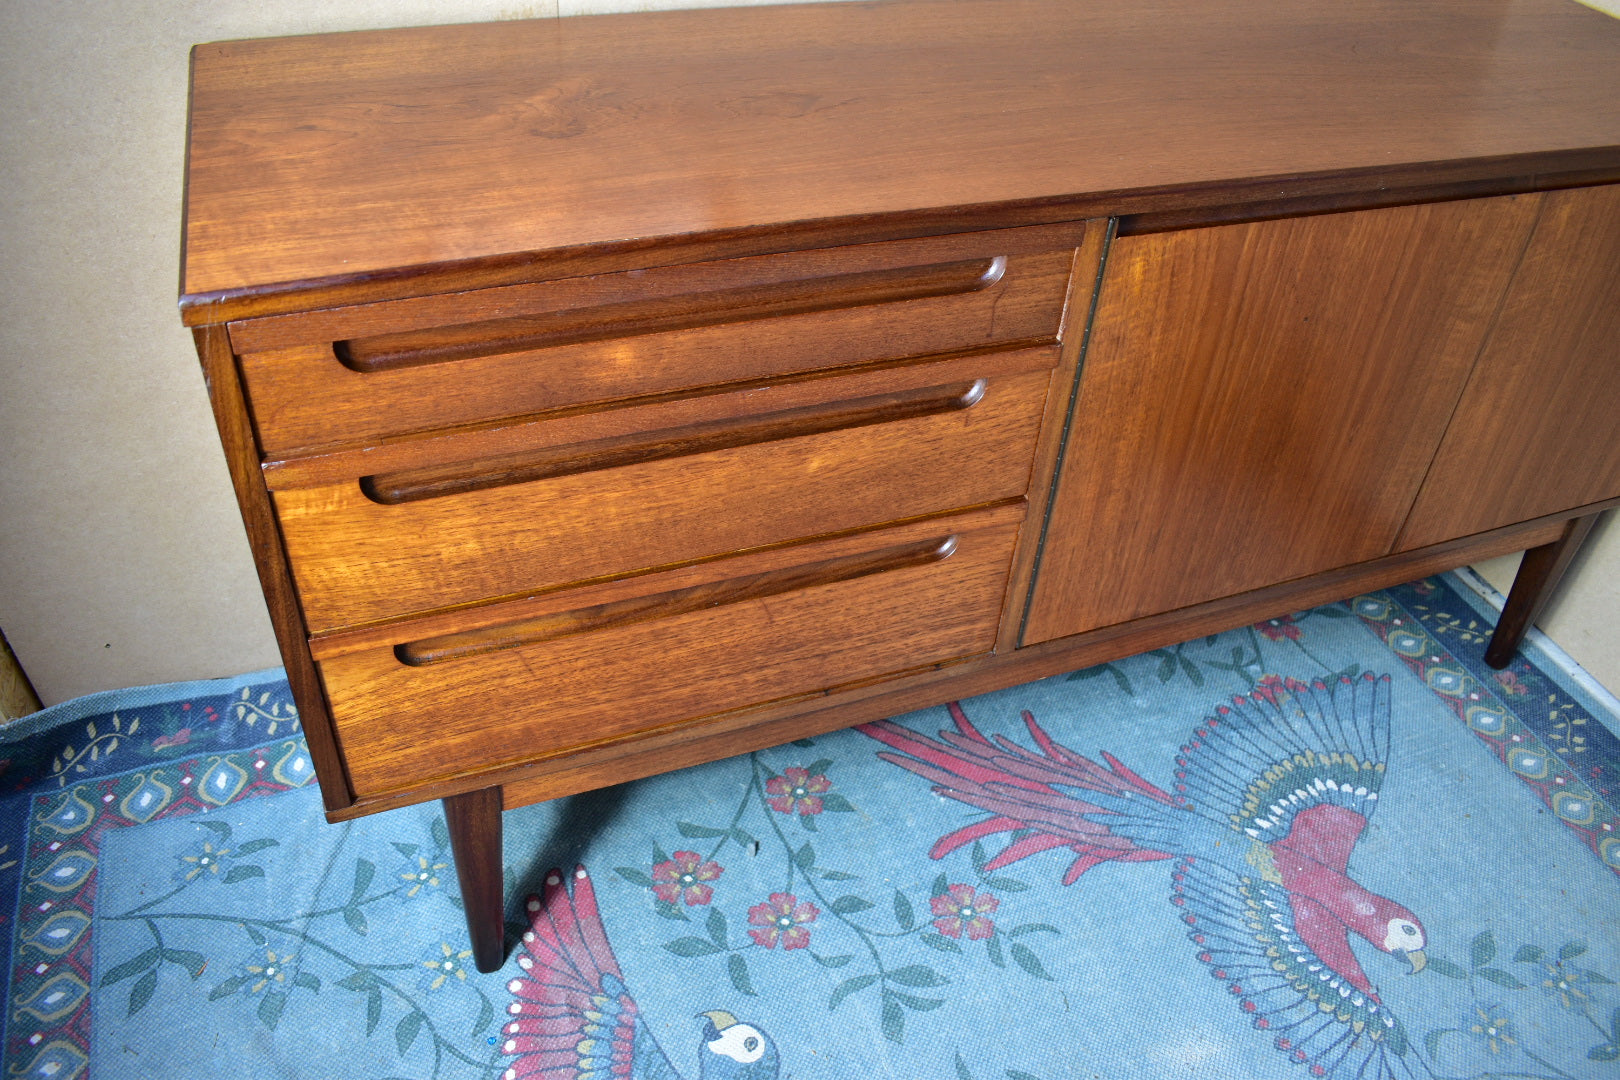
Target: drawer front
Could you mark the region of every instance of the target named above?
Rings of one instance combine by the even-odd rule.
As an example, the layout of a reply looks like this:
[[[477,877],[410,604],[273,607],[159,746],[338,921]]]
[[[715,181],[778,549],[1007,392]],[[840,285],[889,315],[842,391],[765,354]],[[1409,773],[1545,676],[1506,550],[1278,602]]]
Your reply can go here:
[[[727,420],[490,459],[458,462],[274,492],[275,503],[308,625],[313,633],[498,598],[1019,497],[1026,491],[1055,349],[963,358],[901,369],[873,382],[875,377],[821,379],[821,404],[759,414],[746,410]]]
[[[353,788],[364,798],[470,770],[534,760],[737,708],[821,691],[990,651],[1023,507],[1022,503],[772,552],[775,569],[729,576],[733,559],[714,564],[709,582],[668,590],[661,574],[644,580],[650,592],[617,603],[593,604],[514,624],[411,640],[411,623],[398,627],[399,639],[319,661]],[[456,647],[470,640],[494,651]]]
[[[747,275],[697,272],[714,267],[665,268],[691,291],[667,295],[656,271],[614,276],[606,286],[595,279],[526,287],[540,292],[525,303],[486,304],[437,312],[439,318],[538,309],[536,313],[412,328],[423,316],[304,320],[291,329],[243,324],[231,328],[261,446],[270,457],[412,433],[783,376],[990,346],[1052,343],[1059,337],[1071,260],[1069,249],[1003,255],[989,239],[969,247],[905,247],[907,258],[935,257],[944,261],[870,268],[875,258],[867,248],[818,253],[819,263],[775,265],[763,283],[739,284]],[[312,330],[358,336],[298,342]],[[1043,229],[1044,243],[1056,243],[1060,234]]]

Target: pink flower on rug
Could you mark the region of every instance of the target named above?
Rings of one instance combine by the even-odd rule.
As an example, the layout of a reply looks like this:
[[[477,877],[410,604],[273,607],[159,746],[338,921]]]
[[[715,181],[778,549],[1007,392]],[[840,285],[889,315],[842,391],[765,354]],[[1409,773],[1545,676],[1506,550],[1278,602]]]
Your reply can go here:
[[[970,940],[983,940],[994,934],[994,923],[988,916],[999,908],[999,899],[987,892],[978,892],[968,883],[951,884],[945,893],[932,898],[930,902],[932,912],[936,917],[932,924],[942,934],[951,938],[960,938],[965,930]]]
[[[1513,696],[1527,696],[1530,691],[1522,682],[1516,673],[1510,670],[1494,672],[1494,678],[1501,686],[1506,693]]]
[[[711,902],[714,889],[707,883],[716,880],[723,872],[723,867],[712,861],[703,861],[697,853],[690,851],[676,851],[670,859],[656,864],[653,868],[653,890],[658,899],[670,903],[682,901],[688,906],[705,905]]]
[[[766,782],[766,792],[770,797],[768,801],[773,810],[786,814],[798,813],[802,816],[820,814],[823,810],[823,800],[818,796],[830,790],[832,785],[825,775],[811,775],[806,769],[798,767],[788,767],[781,776],[773,776]]]
[[[1285,639],[1294,640],[1301,640],[1302,632],[1290,614],[1258,623],[1254,625],[1257,630],[1271,640],[1278,641]]]
[[[749,909],[749,924],[757,928],[748,932],[756,943],[766,948],[774,948],[779,941],[784,951],[807,947],[811,934],[805,925],[815,921],[819,914],[819,909],[809,901],[800,902],[795,895],[787,893],[772,893],[767,902],[755,905]]]

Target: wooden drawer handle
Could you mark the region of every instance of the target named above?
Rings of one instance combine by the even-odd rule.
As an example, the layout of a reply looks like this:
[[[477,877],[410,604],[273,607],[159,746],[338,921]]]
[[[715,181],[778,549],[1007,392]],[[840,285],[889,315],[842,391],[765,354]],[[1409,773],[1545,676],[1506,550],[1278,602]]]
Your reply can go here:
[[[346,367],[359,372],[374,372],[570,344],[834,309],[978,291],[995,285],[1005,273],[1006,256],[834,275],[693,294],[679,295],[345,340],[333,343],[335,355]]]
[[[942,561],[950,557],[958,546],[958,536],[954,535],[899,545],[877,551],[848,556],[640,597],[597,605],[497,626],[397,644],[394,655],[408,666],[424,666],[532,644],[576,634],[678,615],[705,609]]]
[[[391,505],[807,435],[872,425],[970,408],[983,398],[988,382],[982,378],[966,383],[927,387],[830,403],[549,448],[481,460],[363,477],[359,481],[362,492],[375,503]]]

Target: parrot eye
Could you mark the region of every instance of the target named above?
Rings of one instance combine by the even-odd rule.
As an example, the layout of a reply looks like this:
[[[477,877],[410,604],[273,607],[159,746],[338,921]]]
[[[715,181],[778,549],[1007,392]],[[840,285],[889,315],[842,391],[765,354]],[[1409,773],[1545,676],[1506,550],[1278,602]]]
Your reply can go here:
[[[751,1036],[744,1041],[744,1049],[749,1052],[756,1050],[759,1046],[759,1039]]]
[[[1402,927],[1403,933],[1408,936],[1414,936],[1418,933],[1416,927],[1410,924],[1408,924]]]

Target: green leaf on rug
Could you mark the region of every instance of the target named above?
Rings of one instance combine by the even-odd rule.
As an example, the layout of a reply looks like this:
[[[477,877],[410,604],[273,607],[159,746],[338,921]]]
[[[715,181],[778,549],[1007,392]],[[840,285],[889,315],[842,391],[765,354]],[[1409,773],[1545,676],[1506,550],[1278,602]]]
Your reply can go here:
[[[1034,1075],[1018,1070],[1007,1069],[1006,1076],[1011,1080],[1039,1080]]]
[[[859,880],[859,875],[833,870],[817,869],[816,876],[824,880],[833,881],[848,881]]]
[[[1506,988],[1516,990],[1525,988],[1525,984],[1504,970],[1492,967],[1480,968],[1476,973],[1482,978]]]
[[[843,796],[835,792],[829,792],[821,796],[824,810],[828,812],[839,813],[851,813],[856,811],[853,805]]]
[[[892,992],[884,992],[881,1022],[884,1037],[898,1044],[904,1041],[905,1014],[902,1007]]]
[[[165,948],[162,953],[163,959],[181,966],[194,980],[200,976],[207,965],[207,961],[203,954],[192,950],[174,949]]]
[[[354,903],[362,897],[374,877],[375,871],[375,865],[367,859],[357,859],[351,891],[350,905]]]
[[[223,878],[223,884],[234,884],[247,879],[256,877],[261,878],[265,877],[265,873],[262,867],[256,864],[240,864],[232,867]]]
[[[1000,935],[993,935],[986,941],[987,954],[992,963],[999,967],[1005,967],[1005,961],[1002,950]]]
[[[739,827],[732,827],[729,832],[730,838],[745,848],[757,847],[759,841],[751,834]]]
[[[734,987],[741,993],[748,996],[757,996],[752,984],[746,960],[741,954],[733,953],[728,957],[728,973]]]
[[[392,846],[397,850],[408,860],[413,859],[418,849],[418,845],[400,842],[392,842]]]
[[[664,944],[665,949],[675,955],[687,958],[712,955],[723,951],[709,941],[693,936],[687,936]]]
[[[264,934],[255,927],[249,924],[244,923],[240,924],[253,943],[261,946],[267,944],[267,939]]]
[[[115,966],[104,975],[100,985],[106,987],[138,973],[156,964],[162,956],[161,948],[154,946]]]
[[[924,944],[943,952],[958,953],[962,952],[961,946],[955,941],[939,934],[925,933],[919,938]]]
[[[1540,946],[1533,945],[1520,946],[1513,959],[1516,963],[1539,963],[1543,959],[1544,953]]]
[[[813,739],[804,739],[794,740],[790,745],[801,748],[811,748],[816,745]]]
[[[686,821],[678,821],[677,828],[682,835],[689,838],[717,838],[729,835],[729,829],[714,828]]]
[[[949,980],[927,965],[910,965],[888,973],[888,978],[901,985],[916,988],[930,988],[949,984]]]
[[[616,867],[615,871],[620,877],[638,886],[650,888],[654,884],[652,878],[640,869],[628,867]]]
[[[1012,943],[1009,948],[1013,960],[1031,976],[1048,981],[1054,981],[1050,975],[1046,972],[1035,953],[1026,946],[1020,943]]]
[[[839,1004],[849,995],[872,985],[877,982],[880,977],[876,974],[867,974],[848,979],[838,985],[830,995],[828,1007],[830,1011],[836,1010]]]
[[[824,774],[826,770],[834,764],[833,760],[828,758],[822,758],[816,760],[806,767],[806,772],[812,777]]]
[[[712,908],[706,921],[707,931],[711,939],[717,947],[723,950],[728,947],[727,922],[726,917],[720,909]]]
[[[1575,958],[1585,953],[1589,947],[1584,942],[1578,941],[1569,941],[1559,949],[1559,960],[1567,960]]]
[[[903,892],[897,889],[894,894],[893,904],[896,923],[902,931],[909,931],[915,926],[915,917],[911,903],[905,896]]]
[[[431,820],[430,831],[433,839],[438,848],[443,849],[450,847],[450,838],[448,828],[444,818],[436,817]]]
[[[403,1056],[415,1040],[426,1016],[419,1010],[414,1010],[401,1018],[395,1029],[395,1038],[399,1053]]]
[[[655,911],[661,917],[674,921],[690,922],[689,918],[676,902],[660,900],[655,900]]]
[[[158,971],[154,968],[147,971],[136,981],[131,990],[126,1017],[132,1016],[147,1004],[156,988]]]
[[[1061,936],[1061,931],[1053,925],[1044,923],[1028,923],[1017,926],[1005,932],[1008,937],[1017,937],[1032,933],[1045,932]]]
[[[1020,892],[1028,890],[1031,886],[1022,880],[1013,878],[997,876],[986,879],[984,883],[986,887],[1006,892]]]
[[[973,1080],[972,1075],[967,1068],[963,1060],[959,1051],[955,1055],[955,1066],[958,1080]]]
[[[1465,980],[1469,977],[1467,971],[1457,964],[1442,957],[1432,957],[1428,964],[1428,968],[1443,976],[1454,979]]]
[[[838,968],[844,966],[852,960],[853,956],[849,954],[830,957],[823,957],[811,951],[809,955],[818,965],[828,968]]]
[[[237,975],[225,980],[213,988],[208,997],[208,1001],[215,1001],[236,993],[247,980],[245,976]]]
[[[368,932],[368,925],[365,915],[357,906],[350,904],[343,909],[343,918],[353,932],[364,935]]]
[[[300,971],[294,977],[293,981],[294,985],[308,989],[318,993],[322,986],[320,978],[312,972]]]
[[[847,894],[832,901],[830,908],[835,914],[848,915],[871,909],[874,905],[862,898],[852,894]]]
[[[1471,966],[1478,968],[1489,963],[1495,957],[1496,949],[1494,938],[1490,930],[1486,930],[1477,935],[1472,941],[1470,949],[1470,956]]]
[[[285,993],[274,991],[266,991],[258,1006],[257,1013],[259,1020],[272,1030],[276,1028],[285,1006],[287,998]]]
[[[944,895],[949,891],[948,878],[946,872],[941,872],[934,880],[931,890],[931,897],[936,897]]]
[[[816,853],[811,843],[807,842],[793,854],[793,862],[799,869],[809,871],[815,864]]]
[[[367,1002],[367,1015],[366,1034],[369,1038],[374,1032],[380,1022],[382,1011],[382,995],[379,987],[373,985],[368,993]]]
[[[279,840],[267,837],[261,837],[242,844],[234,853],[238,856],[249,854],[271,847],[279,846]]]
[[[211,830],[217,833],[223,841],[228,841],[232,833],[231,826],[226,822],[218,820],[199,819],[195,823],[200,826]]]
[[[376,984],[376,978],[369,970],[359,969],[334,984],[345,989],[362,992],[372,989]]]

